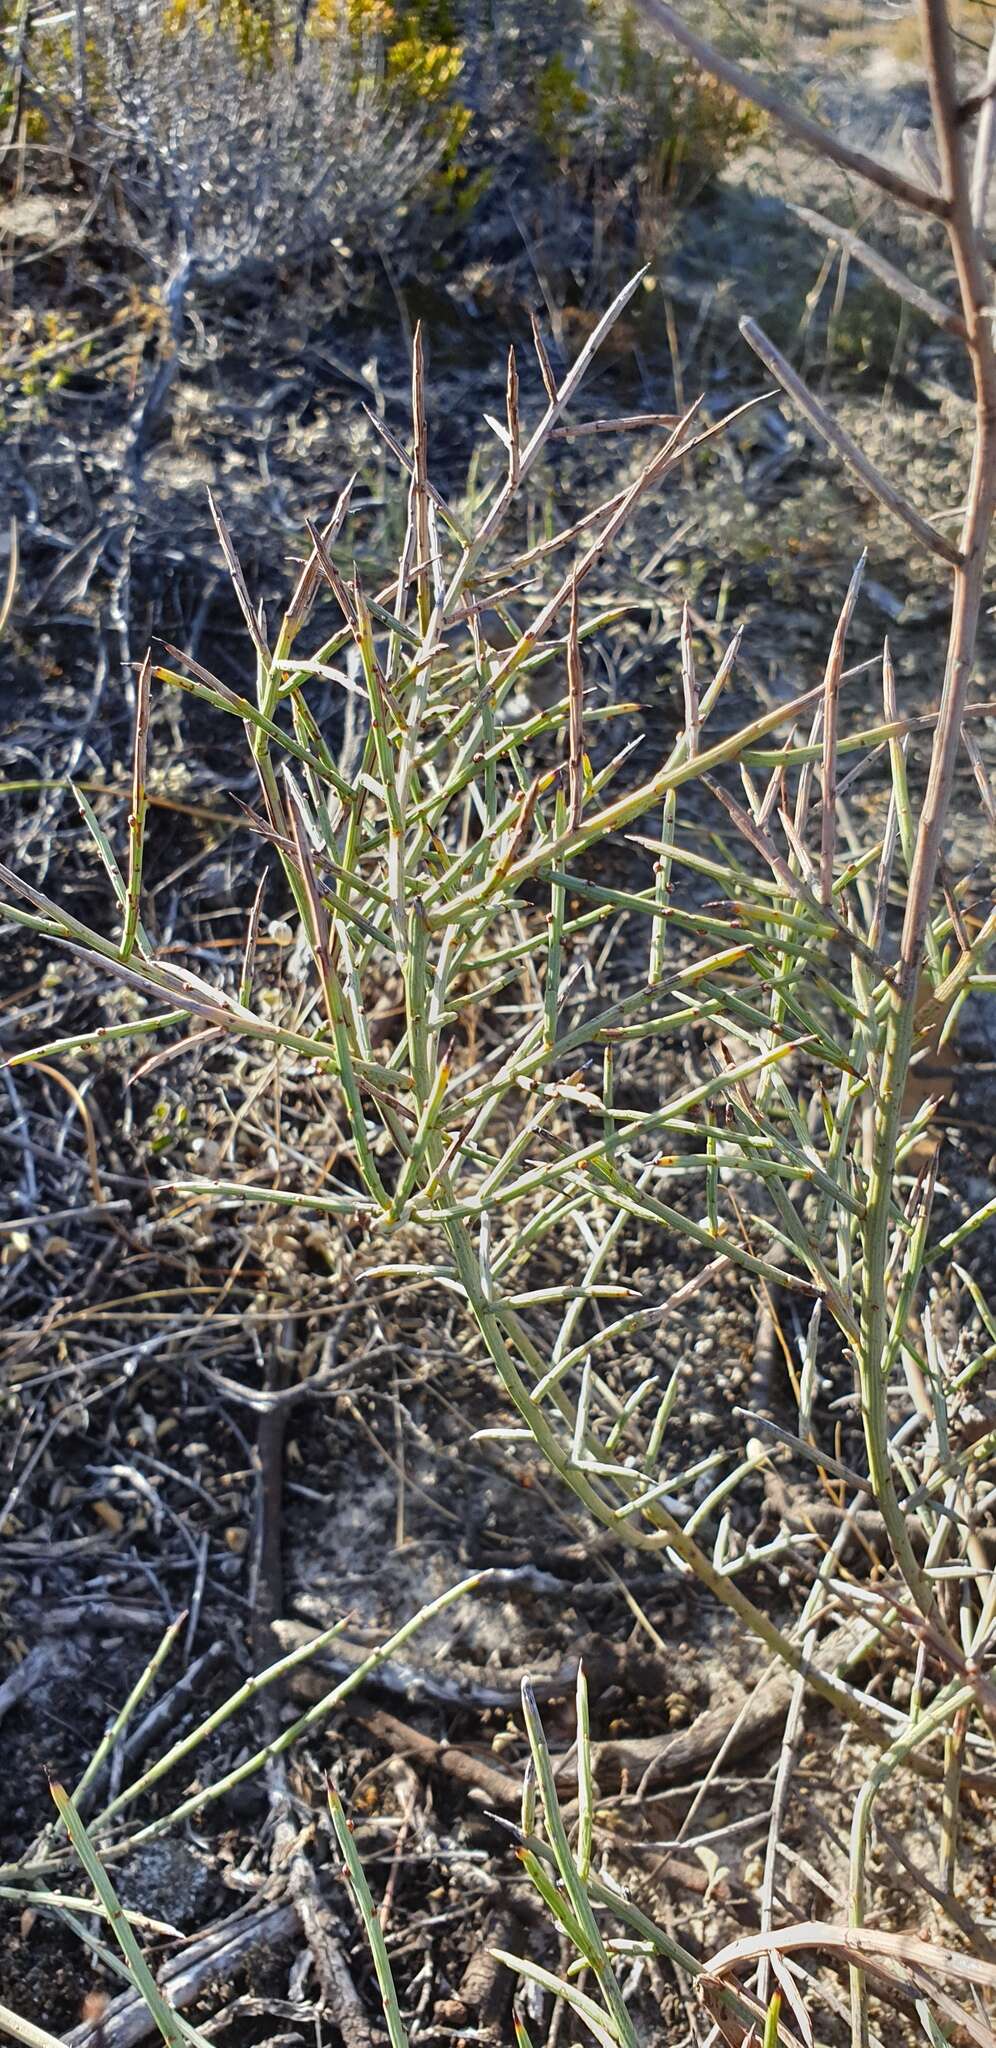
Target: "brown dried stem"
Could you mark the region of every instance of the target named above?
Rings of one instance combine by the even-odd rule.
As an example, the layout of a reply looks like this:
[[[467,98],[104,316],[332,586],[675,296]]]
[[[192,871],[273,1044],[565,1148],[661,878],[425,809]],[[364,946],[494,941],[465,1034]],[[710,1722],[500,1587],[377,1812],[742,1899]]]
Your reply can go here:
[[[833,131],[803,115],[798,109],[742,65],[728,58],[713,45],[697,35],[666,0],[639,0],[643,13],[674,39],[715,80],[772,117],[789,135],[820,156],[883,190],[899,203],[939,218],[947,218],[947,199],[905,178],[877,160],[843,143]]]
[[[967,329],[962,316],[907,275],[853,230],[843,227],[805,205],[793,204],[792,211],[803,224],[833,243],[939,328],[962,341],[967,340]]]
[[[808,388],[755,321],[746,317],[740,321],[740,330],[745,339],[813,428],[848,465],[879,501],[906,525],[925,546],[952,566],[957,566],[961,558],[957,546],[936,530],[882,474],[843,427],[831,415],[819,399]]]

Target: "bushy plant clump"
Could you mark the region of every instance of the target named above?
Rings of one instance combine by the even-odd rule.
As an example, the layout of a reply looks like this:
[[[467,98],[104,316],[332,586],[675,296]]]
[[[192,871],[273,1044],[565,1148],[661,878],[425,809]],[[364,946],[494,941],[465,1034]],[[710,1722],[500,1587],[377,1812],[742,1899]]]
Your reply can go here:
[[[250,257],[265,261],[311,248],[405,254],[412,267],[425,271],[427,246],[417,233],[420,210],[429,208],[460,226],[500,167],[544,163],[547,175],[567,174],[580,190],[599,165],[649,198],[712,175],[753,130],[755,118],[667,53],[642,56],[632,7],[601,0],[556,0],[532,10],[515,0],[272,0],[99,0],[33,25],[14,0],[0,26],[22,64],[25,88],[13,105],[15,62],[6,78],[7,115],[37,149],[49,182],[62,156],[91,191],[111,180],[131,239],[195,257],[203,275],[223,275]]]

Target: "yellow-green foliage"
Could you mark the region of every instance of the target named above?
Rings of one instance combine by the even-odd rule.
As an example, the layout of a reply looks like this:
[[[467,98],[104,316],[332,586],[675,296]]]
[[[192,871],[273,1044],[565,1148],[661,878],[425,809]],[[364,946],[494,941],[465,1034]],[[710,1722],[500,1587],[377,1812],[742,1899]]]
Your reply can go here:
[[[24,91],[26,80],[40,80],[47,90],[50,80],[63,68],[70,45],[69,15],[59,14],[39,26],[33,22],[27,0],[0,0],[0,133],[13,141],[15,124],[18,144],[45,144],[49,129],[43,97],[35,91]],[[20,63],[22,54],[30,59],[26,71]],[[10,169],[9,159],[4,168]]]
[[[396,11],[391,0],[316,0],[308,18],[307,31],[310,39],[340,42],[344,34],[357,58],[370,60],[373,53],[380,54],[395,25]]]
[[[483,178],[469,179],[458,154],[471,122],[471,110],[459,99],[458,86],[465,59],[454,8],[445,0],[413,0],[413,4],[397,4],[397,0],[318,0],[309,17],[308,33],[311,38],[340,40],[344,29],[365,76],[382,78],[389,106],[403,112],[416,112],[428,120],[429,138],[441,147],[439,181],[441,199],[458,199],[462,209],[472,204],[483,187]]]
[[[440,172],[441,194],[451,193],[466,180],[466,167],[460,163],[458,153],[471,122],[471,111],[454,93],[464,63],[461,44],[426,40],[412,11],[406,18],[400,34],[388,43],[386,57],[387,78],[401,107],[430,113],[430,132],[441,147]],[[480,189],[480,180],[474,180],[472,198]]]
[[[687,68],[666,43],[648,44],[632,0],[537,0],[533,36],[538,57],[524,68],[503,147],[543,153],[557,173],[584,185],[596,166],[630,183],[642,237],[664,216],[661,198],[681,198],[717,172],[757,131],[761,118]],[[467,160],[473,117],[463,95],[465,6],[458,0],[313,0],[304,27],[307,54],[376,117],[382,107],[386,122],[413,116],[425,137],[430,197],[453,218],[469,214],[492,174],[486,168],[471,176]],[[186,61],[197,60],[197,39],[224,41],[226,55],[255,87],[272,73],[286,89],[302,46],[298,0],[148,0],[154,22],[166,38],[184,39]],[[32,72],[46,90],[32,95],[24,116],[42,131],[28,140],[46,140],[44,106],[49,106],[53,134],[64,134],[69,113],[75,133],[73,19],[68,10],[32,32]],[[106,37],[88,36],[85,67],[89,117],[98,126],[115,113]],[[0,21],[8,20],[24,0],[0,0]]]
[[[253,0],[166,0],[164,11],[164,27],[179,32],[192,24],[206,35],[221,32],[231,37],[248,72],[254,75],[274,62],[278,27],[272,8],[253,5]]]
[[[584,84],[563,54],[553,55],[536,78],[533,90],[537,139],[563,164],[582,168],[596,156],[634,167],[640,184],[656,191],[676,184],[684,171],[697,182],[714,175],[734,153],[761,130],[764,117],[678,60],[669,45],[649,43],[633,5],[610,0],[589,0],[589,23],[592,33]]]
[[[582,123],[590,108],[590,100],[564,56],[558,52],[549,59],[537,76],[534,87],[536,135],[544,147],[563,162],[568,160],[578,141]]]
[[[334,61],[341,63],[345,47],[353,66],[356,90],[383,90],[389,109],[428,116],[430,138],[441,145],[441,178],[448,187],[463,179],[464,171],[456,157],[472,117],[456,91],[464,60],[453,9],[442,0],[415,0],[415,4],[400,5],[394,0],[316,0],[307,19],[306,40],[334,51]],[[193,25],[207,36],[220,30],[231,37],[249,74],[255,75],[291,57],[296,29],[292,11],[277,2],[261,8],[257,0],[165,0],[167,25],[179,32]]]
[[[81,332],[70,317],[51,311],[37,315],[28,309],[22,309],[16,317],[17,337],[0,358],[0,387],[11,398],[16,397],[27,404],[19,407],[19,417],[27,416],[37,422],[45,418],[49,402],[89,357],[91,346],[90,338]],[[0,409],[0,425],[5,422],[5,409]]]
[[[134,381],[150,335],[162,336],[167,320],[159,293],[143,293],[132,285],[124,301],[104,328],[90,330],[64,309],[38,310],[23,304],[0,321],[0,432],[5,431],[12,417],[38,425],[45,420],[58,393],[75,375],[88,366],[110,381]]]

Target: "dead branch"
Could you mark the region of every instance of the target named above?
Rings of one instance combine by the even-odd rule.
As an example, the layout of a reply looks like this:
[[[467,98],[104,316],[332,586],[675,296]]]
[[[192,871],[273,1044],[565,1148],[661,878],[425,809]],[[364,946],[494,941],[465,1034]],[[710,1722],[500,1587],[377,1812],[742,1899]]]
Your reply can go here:
[[[182,2012],[216,1982],[228,1982],[252,1954],[286,1941],[295,1934],[297,1918],[294,1906],[287,1902],[245,1908],[216,1924],[163,1967],[157,1980],[173,2006]],[[111,2001],[100,2018],[72,2029],[65,2037],[65,2048],[132,2048],[157,2030],[155,2020],[140,1993],[128,1991]]]
[[[834,420],[818,398],[808,388],[753,319],[745,318],[740,321],[740,331],[747,342],[817,433],[847,464],[878,500],[910,529],[924,546],[953,566],[958,566],[961,560],[959,549],[917,512],[905,497],[881,473],[842,426]]]
[[[818,155],[885,191],[899,203],[946,220],[949,205],[945,197],[905,178],[862,151],[849,147],[825,126],[810,119],[745,68],[699,37],[665,0],[639,0],[643,13],[673,38],[715,80],[772,117],[788,134]]]
[[[967,340],[967,328],[963,318],[954,310],[913,280],[853,230],[842,227],[818,212],[804,205],[790,202],[791,210],[802,223],[837,246],[935,325],[962,341]]]

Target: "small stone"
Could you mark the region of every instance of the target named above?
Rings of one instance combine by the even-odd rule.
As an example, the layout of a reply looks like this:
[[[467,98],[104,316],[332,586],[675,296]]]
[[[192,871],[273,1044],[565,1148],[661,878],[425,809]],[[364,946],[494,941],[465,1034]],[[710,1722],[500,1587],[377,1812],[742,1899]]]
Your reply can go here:
[[[163,1840],[148,1844],[136,1850],[121,1867],[116,1883],[123,1904],[129,1909],[182,1928],[198,1925],[214,1887],[214,1879],[205,1864],[185,1844]]]

